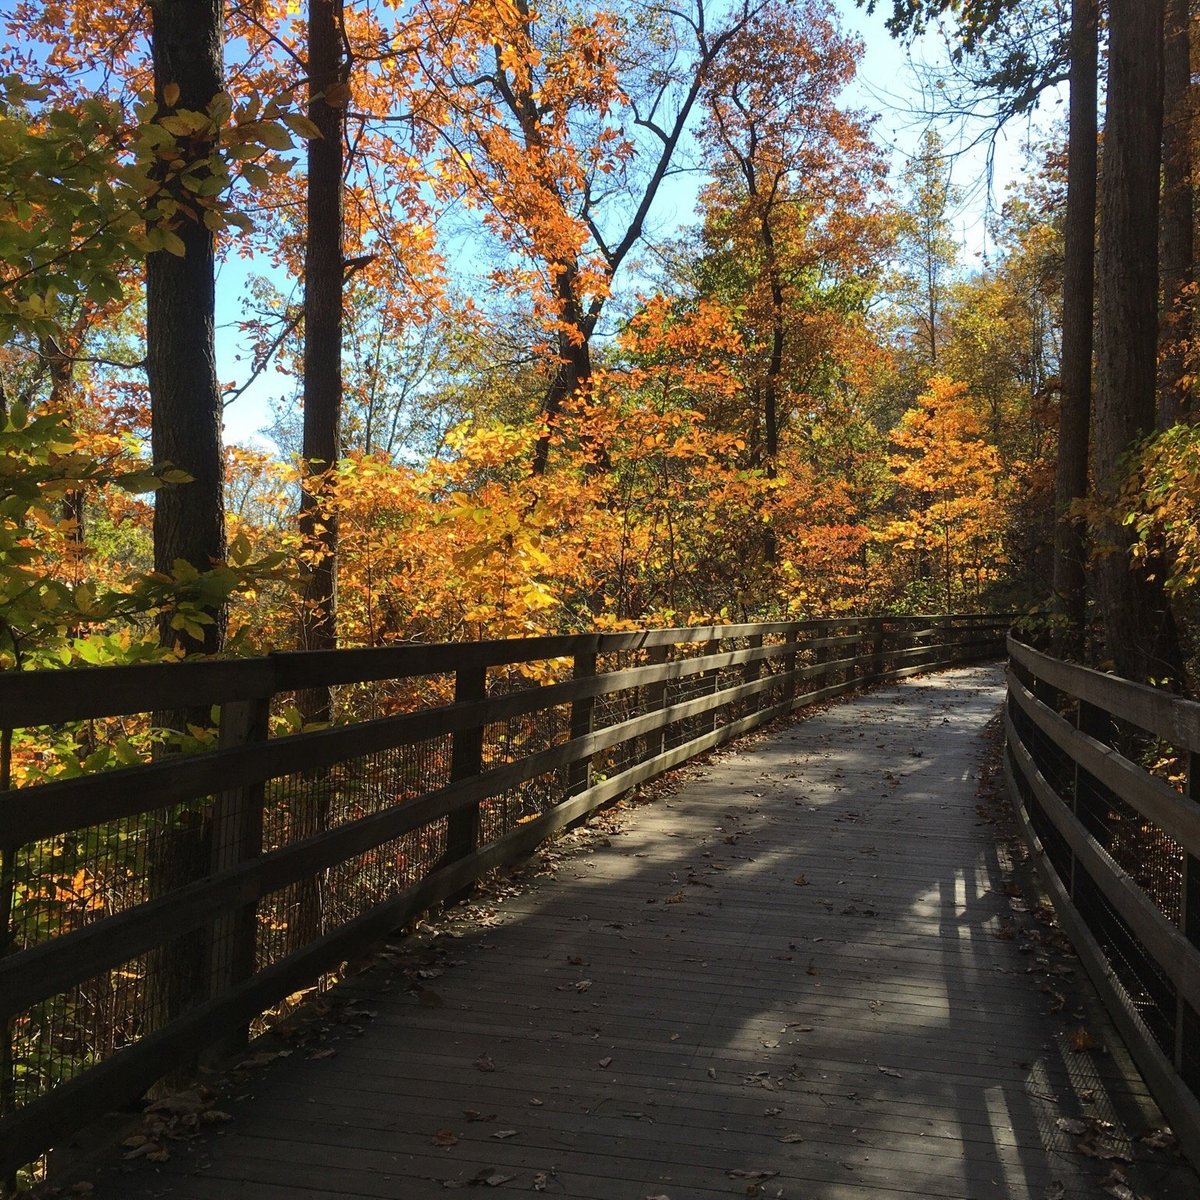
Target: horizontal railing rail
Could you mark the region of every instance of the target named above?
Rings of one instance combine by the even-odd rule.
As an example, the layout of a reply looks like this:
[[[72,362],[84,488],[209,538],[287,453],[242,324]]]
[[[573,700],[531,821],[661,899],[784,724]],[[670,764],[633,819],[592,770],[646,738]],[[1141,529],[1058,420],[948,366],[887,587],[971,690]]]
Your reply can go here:
[[[152,745],[163,714],[212,712],[212,730],[192,728],[193,747],[105,770],[21,786],[0,795],[0,908],[6,916],[0,978],[0,1178],[22,1169],[99,1115],[135,1098],[169,1074],[193,1068],[198,1050],[228,1054],[264,1023],[269,1012],[440,902],[458,899],[487,872],[532,852],[541,841],[657,775],[764,723],[862,686],[1003,653],[1006,614],[952,616],[858,617],[271,655],[256,659],[0,674],[0,728],[16,732],[16,750],[42,771],[64,740],[81,754],[107,742]],[[301,730],[283,716],[289,696],[331,686],[343,722]]]
[[[1200,1144],[1200,704],[1151,687],[1057,660],[1010,635],[1005,774],[1027,839],[1034,848],[1063,927],[1074,944],[1158,1102],[1184,1146]]]

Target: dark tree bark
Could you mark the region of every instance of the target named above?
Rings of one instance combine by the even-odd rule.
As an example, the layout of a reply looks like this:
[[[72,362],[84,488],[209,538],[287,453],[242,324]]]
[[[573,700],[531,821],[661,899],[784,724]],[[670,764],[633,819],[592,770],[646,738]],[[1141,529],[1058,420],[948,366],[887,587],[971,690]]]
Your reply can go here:
[[[1086,602],[1084,521],[1069,514],[1073,505],[1087,496],[1095,291],[1095,252],[1098,118],[1098,12],[1096,0],[1072,0],[1068,185],[1065,233],[1061,393],[1056,489],[1056,515],[1053,587],[1067,627],[1058,647],[1062,653],[1078,655],[1082,649]]]
[[[304,392],[303,453],[306,474],[300,522],[301,533],[318,550],[306,583],[303,640],[306,649],[327,649],[336,646],[336,563],[339,523],[335,507],[328,503],[327,478],[339,460],[342,395],[341,363],[344,257],[343,186],[343,135],[347,74],[341,0],[309,0],[309,117],[321,133],[308,144],[307,219],[304,290]]]
[[[205,571],[225,557],[221,403],[214,352],[214,239],[184,190],[176,231],[185,248],[181,257],[162,250],[147,255],[147,371],[151,402],[153,458],[188,472],[193,482],[161,489],[156,495],[153,529],[155,569],[169,573],[179,559]],[[222,0],[153,0],[151,41],[156,99],[161,111],[205,111],[222,87]],[[149,965],[147,1017],[152,1028],[164,1026],[207,998],[209,983],[209,930],[197,929],[183,933],[153,953]],[[153,895],[169,893],[201,877],[210,868],[211,830],[206,812],[191,811],[165,818],[154,831],[147,857],[147,879]],[[200,639],[170,628],[165,619],[159,632],[164,644],[180,644],[186,653],[214,653],[222,647],[225,621],[224,607],[211,612],[213,620]],[[206,723],[209,713],[184,710],[155,714],[155,723],[183,730],[188,722]],[[184,144],[197,159],[208,158],[212,145],[199,139]],[[167,89],[179,88],[173,105],[166,103]]]
[[[72,356],[61,347],[59,338],[49,335],[41,339],[39,353],[45,366],[50,382],[49,407],[57,411],[70,412],[73,406],[75,377],[75,362]],[[84,492],[80,489],[72,489],[64,494],[61,504],[62,519],[72,525],[68,540],[75,549],[81,550],[86,542],[85,517],[86,513]]]
[[[779,386],[782,378],[785,335],[785,300],[782,274],[769,212],[763,212],[760,221],[760,234],[771,300],[771,336],[769,357],[763,387],[764,438],[766,457],[765,472],[767,477],[773,479],[777,476],[779,447]]]
[[[1182,381],[1185,373],[1184,344],[1193,337],[1194,305],[1189,292],[1194,278],[1194,207],[1192,187],[1192,113],[1190,0],[1166,0],[1164,35],[1164,99],[1162,205],[1159,246],[1162,304],[1160,323],[1160,378],[1156,427],[1161,431],[1183,419],[1188,412],[1188,390]]]
[[[547,431],[540,436],[535,446],[532,468],[534,476],[543,475],[548,467],[552,427],[561,414],[565,403],[586,387],[591,377],[590,339],[594,331],[598,313],[590,314],[584,311],[579,299],[578,268],[573,263],[555,272],[553,280],[556,300],[564,328],[557,335],[558,362],[542,403],[542,415],[548,425]]]
[[[341,0],[309,0],[308,64],[309,82],[308,116],[321,134],[308,142],[304,295],[304,408],[302,453],[305,473],[299,530],[315,554],[305,583],[302,640],[305,649],[326,650],[337,646],[337,593],[338,513],[331,483],[341,453],[343,296],[345,271],[343,193],[345,108],[348,95],[348,67]],[[327,772],[319,771],[308,775],[292,807],[296,838],[313,836],[327,829],[332,788]],[[319,938],[324,926],[325,886],[319,875],[298,884],[290,935],[295,950]],[[306,722],[328,721],[333,713],[329,688],[313,688],[299,695],[297,704]]]
[[[156,495],[153,528],[155,568],[169,573],[178,559],[205,571],[225,557],[225,526],[223,502],[222,409],[214,352],[214,238],[184,194],[176,232],[185,249],[179,256],[160,249],[147,257],[147,370],[152,412],[152,446],[155,463],[169,463],[191,475],[192,483],[162,488]],[[221,0],[154,0],[151,6],[155,96],[161,110],[205,111],[222,87],[222,41],[223,7]],[[161,634],[165,644],[181,643],[186,653],[214,653],[222,647],[226,614],[223,608],[210,613],[214,619],[200,640],[164,625]],[[196,158],[207,158],[212,146],[194,141],[190,147]],[[180,89],[175,106],[165,104],[165,89],[172,84]]]
[[[1178,680],[1181,674],[1178,642],[1161,584],[1130,568],[1128,533],[1119,520],[1119,495],[1129,450],[1154,427],[1156,412],[1158,320],[1157,245],[1162,126],[1162,60],[1163,0],[1110,0],[1108,98],[1101,183],[1099,264],[1099,332],[1097,366],[1095,438],[1097,495],[1106,511],[1097,540],[1094,571],[1109,652],[1119,673],[1136,681]]]

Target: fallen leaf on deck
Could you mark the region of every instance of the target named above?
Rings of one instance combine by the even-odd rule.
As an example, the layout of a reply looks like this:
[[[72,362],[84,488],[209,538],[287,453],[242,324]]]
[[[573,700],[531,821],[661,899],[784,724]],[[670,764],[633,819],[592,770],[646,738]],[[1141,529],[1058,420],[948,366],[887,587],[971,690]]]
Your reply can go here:
[[[1120,1162],[1131,1162],[1129,1155],[1115,1147],[1100,1144],[1084,1139],[1077,1142],[1077,1147],[1084,1155],[1101,1161]]]
[[[799,1143],[804,1141],[804,1136],[798,1133],[792,1133],[784,1136],[778,1140],[782,1143]]]
[[[1137,1194],[1130,1188],[1126,1177],[1119,1169],[1115,1168],[1099,1183],[1103,1189],[1118,1200],[1140,1200]]]
[[[878,1070],[885,1075],[896,1078],[902,1078],[904,1077],[901,1072],[891,1068],[880,1066],[879,1065]]]
[[[495,1064],[488,1054],[483,1054],[475,1061],[475,1065],[478,1070],[482,1072],[491,1072],[495,1070]]]
[[[598,1065],[601,1068],[606,1068],[611,1065],[613,1060],[611,1056],[608,1056],[599,1060]]]
[[[1071,1044],[1074,1051],[1080,1053],[1090,1051],[1098,1048],[1098,1044],[1088,1029],[1081,1025],[1071,1034]]]
[[[804,874],[799,874],[794,880],[794,886],[808,886],[809,882]]]
[[[575,987],[576,991],[582,993],[590,989],[593,982],[590,978],[576,982]]]
[[[123,1157],[127,1160],[131,1160],[145,1157],[155,1161],[165,1161],[165,1158],[158,1158],[152,1157],[163,1150],[157,1142],[147,1139],[128,1152]]]
[[[239,1071],[253,1069],[266,1065],[280,1057],[284,1057],[287,1052],[263,1052],[254,1055],[238,1063],[234,1069]]]
[[[1076,1137],[1088,1132],[1090,1127],[1087,1121],[1074,1118],[1058,1118],[1056,1121],[1057,1128]]]
[[[497,1187],[515,1179],[516,1175],[502,1173],[491,1168],[485,1168],[469,1181],[469,1185],[482,1185],[492,1187]]]
[[[1141,1142],[1152,1149],[1173,1150],[1177,1147],[1177,1140],[1170,1130],[1160,1129],[1150,1131],[1140,1137]]]
[[[496,1130],[491,1136],[491,1137],[498,1140],[502,1140],[517,1136],[518,1136],[518,1131],[514,1129]]]
[[[458,1144],[459,1139],[453,1131],[448,1129],[442,1129],[435,1131],[431,1138],[431,1143],[436,1146],[443,1148],[448,1148]]]

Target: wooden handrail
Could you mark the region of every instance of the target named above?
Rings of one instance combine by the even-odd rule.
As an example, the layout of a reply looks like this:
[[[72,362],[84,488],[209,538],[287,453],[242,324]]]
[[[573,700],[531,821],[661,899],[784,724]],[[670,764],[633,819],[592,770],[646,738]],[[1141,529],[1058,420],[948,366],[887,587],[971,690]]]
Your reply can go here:
[[[0,674],[0,727],[26,729],[180,707],[217,707],[221,726],[218,748],[10,791],[0,797],[0,852],[10,866],[67,841],[85,846],[98,830],[120,828],[122,838],[171,837],[174,826],[215,831],[207,870],[111,912],[88,909],[73,929],[44,933],[0,960],[0,1017],[15,1040],[40,1009],[92,981],[193,938],[208,992],[137,1041],[24,1098],[14,1112],[0,1115],[0,1179],[92,1118],[139,1093],[202,1045],[226,1045],[268,1008],[438,902],[456,899],[486,872],[532,850],[550,834],[682,762],[776,718],[858,687],[1000,653],[1009,617],[917,615],[594,633],[500,641],[268,655],[258,659]],[[270,906],[282,891],[350,870],[407,837],[431,848],[399,887],[341,898],[350,917],[333,927],[298,928],[304,940],[275,961],[262,954],[260,919],[288,920]],[[269,737],[268,707],[272,700],[308,686],[422,678],[444,676],[420,710],[283,736]],[[315,828],[299,818],[310,788],[324,788],[324,804],[339,803],[337,820]],[[416,784],[388,758],[406,746],[432,757],[431,775]],[[535,666],[553,681],[488,695],[489,670],[507,688],[518,665]],[[536,786],[541,800],[522,816],[496,801]],[[515,724],[519,738],[498,740],[487,731]],[[295,826],[287,838],[269,834],[282,818]],[[292,789],[295,801],[271,799],[271,787]],[[87,869],[103,875],[100,858]]]
[[[1026,838],[1035,853],[1060,919],[1151,1089],[1184,1147],[1200,1147],[1200,1080],[1193,1065],[1200,1060],[1200,790],[1200,703],[1054,658],[1010,635],[1005,778]],[[1140,881],[1135,874],[1151,855],[1171,860],[1175,890]],[[1142,763],[1149,757],[1178,763],[1186,782],[1183,791],[1149,772]],[[1154,965],[1149,975],[1135,964],[1138,958]],[[1136,814],[1136,820],[1125,819],[1124,807]]]

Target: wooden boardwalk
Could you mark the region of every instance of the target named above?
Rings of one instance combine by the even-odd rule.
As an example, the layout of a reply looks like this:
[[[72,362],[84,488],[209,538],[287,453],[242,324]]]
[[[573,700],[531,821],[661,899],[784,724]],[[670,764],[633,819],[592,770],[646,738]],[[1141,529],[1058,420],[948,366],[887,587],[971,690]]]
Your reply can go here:
[[[807,1200],[888,1200],[1200,1195],[1192,1174],[1130,1141],[1156,1120],[1154,1110],[1115,1052],[1078,1047],[1108,1034],[1086,1005],[1081,978],[1012,890],[992,826],[977,814],[976,778],[982,731],[1004,696],[998,667],[932,675],[840,704],[695,770],[672,796],[634,812],[583,852],[553,851],[551,870],[489,909],[479,905],[344,989],[355,999],[326,1034],[263,1067],[237,1073],[226,1101],[233,1119],[205,1138],[177,1142],[167,1163],[128,1162],[95,1177],[95,1197],[188,1200],[422,1199],[470,1186],[597,1200],[683,1200],[752,1195]],[[1148,1160],[1125,1169],[1121,1156]]]

